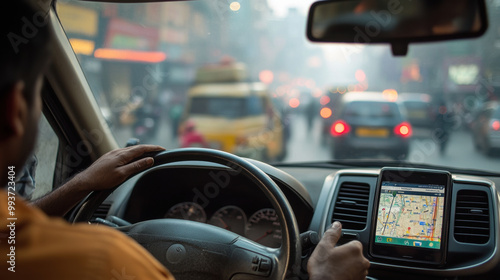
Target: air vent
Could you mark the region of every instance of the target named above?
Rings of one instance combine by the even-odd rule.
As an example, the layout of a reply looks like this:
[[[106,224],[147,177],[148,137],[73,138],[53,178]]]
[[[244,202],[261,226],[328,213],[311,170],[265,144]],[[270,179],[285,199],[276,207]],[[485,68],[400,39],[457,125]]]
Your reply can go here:
[[[489,206],[487,193],[483,191],[465,190],[461,190],[457,192],[456,211],[455,216],[454,235],[455,239],[460,242],[478,244],[484,244],[488,242],[490,237],[490,231]]]
[[[111,204],[109,203],[104,203],[100,205],[94,213],[92,217],[92,219],[99,218],[105,219],[111,207]]]
[[[364,229],[366,225],[370,187],[368,184],[354,182],[344,182],[340,187],[336,203],[335,203],[332,221],[341,221],[343,229],[350,229],[359,230]]]

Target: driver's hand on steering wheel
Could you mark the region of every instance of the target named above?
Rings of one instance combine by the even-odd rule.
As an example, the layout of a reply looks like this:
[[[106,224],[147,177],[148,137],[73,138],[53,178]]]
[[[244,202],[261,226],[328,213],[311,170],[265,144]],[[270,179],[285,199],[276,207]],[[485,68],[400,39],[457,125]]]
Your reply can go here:
[[[127,178],[148,168],[154,164],[154,161],[152,157],[147,157],[136,160],[137,158],[141,157],[144,153],[162,151],[166,149],[156,145],[137,145],[129,147],[118,149],[109,152],[102,156],[86,169],[77,175],[73,180],[78,180],[80,189],[83,189],[87,191],[95,191],[109,189],[115,187],[124,182]]]
[[[144,155],[144,153],[161,151],[165,150],[163,147],[154,145],[139,145],[115,150],[105,154],[97,160],[88,168],[77,175],[62,186],[56,189],[47,195],[31,202],[31,204],[43,210],[47,215],[54,216],[62,216],[67,212],[92,191],[99,191],[113,188],[124,182],[127,178],[152,166],[155,163],[152,157],[139,158]]]
[[[343,245],[335,247],[341,235],[341,226],[340,222],[335,222],[325,233],[309,259],[307,266],[309,275],[311,280],[318,280],[329,279],[333,280],[356,279],[366,279],[370,263],[363,255],[362,250],[362,244],[358,241],[352,241]]]

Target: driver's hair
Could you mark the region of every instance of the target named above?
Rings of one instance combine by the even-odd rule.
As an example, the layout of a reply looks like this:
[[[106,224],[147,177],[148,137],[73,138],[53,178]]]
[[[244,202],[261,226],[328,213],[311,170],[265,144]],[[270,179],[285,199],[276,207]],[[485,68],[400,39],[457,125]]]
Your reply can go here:
[[[34,99],[33,98],[34,86],[37,78],[45,69],[50,59],[50,55],[48,43],[50,40],[51,35],[47,11],[43,11],[32,3],[36,1],[20,0],[15,0],[6,2],[0,18],[0,102],[2,102],[6,95],[12,88],[17,81],[23,81],[25,86],[23,93],[30,107]]]

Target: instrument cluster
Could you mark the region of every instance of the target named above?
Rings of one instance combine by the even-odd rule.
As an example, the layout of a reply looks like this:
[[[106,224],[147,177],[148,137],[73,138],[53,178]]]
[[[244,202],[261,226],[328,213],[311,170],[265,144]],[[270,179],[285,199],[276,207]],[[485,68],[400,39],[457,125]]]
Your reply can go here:
[[[254,241],[262,245],[269,247],[276,248],[280,246],[282,237],[282,229],[275,210],[271,208],[263,208],[253,213],[248,217],[244,210],[237,206],[233,205],[229,205],[221,207],[208,218],[203,207],[197,203],[193,202],[181,202],[173,206],[165,213],[164,218],[182,219],[187,220],[210,224],[230,231]]]

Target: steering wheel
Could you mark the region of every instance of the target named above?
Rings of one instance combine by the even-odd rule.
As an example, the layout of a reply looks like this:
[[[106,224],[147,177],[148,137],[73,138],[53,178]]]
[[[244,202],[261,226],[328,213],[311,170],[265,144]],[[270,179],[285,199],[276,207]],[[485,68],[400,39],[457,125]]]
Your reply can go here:
[[[301,247],[298,226],[292,209],[285,196],[275,182],[261,170],[242,158],[222,151],[200,148],[186,148],[160,152],[153,156],[155,163],[153,167],[163,164],[184,161],[202,161],[216,163],[229,167],[232,171],[227,172],[240,172],[254,182],[264,193],[271,203],[275,210],[282,228],[282,240],[279,248],[269,248],[224,229],[212,225],[184,220],[168,219],[148,220],[124,227],[116,228],[131,237],[144,247],[164,265],[178,279],[229,279],[233,280],[246,279],[284,279],[288,271],[296,275],[300,269]],[[73,222],[88,222],[97,208],[113,190],[94,191],[81,206]]]

